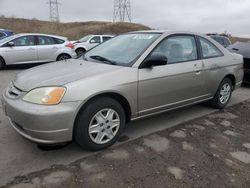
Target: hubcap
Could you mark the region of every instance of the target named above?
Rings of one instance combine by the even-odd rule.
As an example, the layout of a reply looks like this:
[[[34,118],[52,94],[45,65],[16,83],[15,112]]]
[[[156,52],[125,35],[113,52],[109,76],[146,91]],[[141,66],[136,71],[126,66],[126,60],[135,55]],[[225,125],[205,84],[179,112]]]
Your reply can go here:
[[[60,60],[64,60],[69,59],[69,57],[65,55],[64,55],[60,57]]]
[[[118,114],[115,110],[111,109],[103,109],[95,114],[90,123],[89,128],[89,135],[92,141],[97,144],[103,144],[107,143],[113,139],[116,135],[119,130],[120,124],[120,119]]]
[[[220,93],[220,101],[222,104],[226,104],[228,101],[230,97],[231,93],[231,86],[227,83],[225,83],[222,87]]]

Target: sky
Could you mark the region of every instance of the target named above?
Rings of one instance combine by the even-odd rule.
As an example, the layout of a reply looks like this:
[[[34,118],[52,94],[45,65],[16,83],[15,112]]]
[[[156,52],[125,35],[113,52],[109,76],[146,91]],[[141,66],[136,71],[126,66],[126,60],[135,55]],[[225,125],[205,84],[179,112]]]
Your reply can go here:
[[[155,29],[183,30],[201,32],[205,33],[210,32],[216,32],[221,33],[225,31],[234,35],[243,36],[250,36],[250,0],[131,0],[132,10],[132,22],[143,24]],[[113,17],[113,8],[114,0],[58,0],[61,4],[59,7],[61,22],[90,21],[94,20],[103,21],[112,21]],[[10,17],[31,18],[35,18],[43,20],[49,20],[49,5],[45,3],[49,0],[0,0],[0,15],[4,15]]]

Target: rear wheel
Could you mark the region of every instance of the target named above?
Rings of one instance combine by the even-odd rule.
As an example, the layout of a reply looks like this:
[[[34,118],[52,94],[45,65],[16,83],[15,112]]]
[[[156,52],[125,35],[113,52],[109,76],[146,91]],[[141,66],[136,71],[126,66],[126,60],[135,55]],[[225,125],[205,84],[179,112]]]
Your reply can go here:
[[[212,107],[217,109],[221,109],[225,108],[225,106],[229,103],[232,93],[233,89],[232,82],[229,78],[224,78],[219,87],[214,97],[210,102],[210,103]]]
[[[68,59],[72,58],[71,57],[70,55],[66,54],[62,54],[58,56],[57,61],[62,61]]]
[[[76,48],[76,53],[78,57],[82,56],[86,51],[86,50],[82,48],[78,48],[77,50]]]
[[[4,68],[6,66],[4,61],[0,56],[0,70]]]
[[[106,97],[102,97],[95,100],[88,104],[84,109],[80,111],[75,125],[74,136],[76,141],[81,147],[86,148],[92,150],[99,150],[104,149],[112,145],[117,141],[123,130],[125,126],[125,113],[120,103],[115,100],[111,98]]]

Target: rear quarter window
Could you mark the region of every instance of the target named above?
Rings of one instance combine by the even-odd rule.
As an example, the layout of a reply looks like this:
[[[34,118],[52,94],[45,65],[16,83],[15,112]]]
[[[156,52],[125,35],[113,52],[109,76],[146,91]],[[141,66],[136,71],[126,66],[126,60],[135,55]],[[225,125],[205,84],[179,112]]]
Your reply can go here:
[[[65,41],[66,40],[55,38],[54,39],[56,42],[56,44],[63,44]]]
[[[202,57],[205,58],[212,58],[224,56],[224,55],[213,43],[206,39],[202,37],[199,37],[200,45],[201,43]]]

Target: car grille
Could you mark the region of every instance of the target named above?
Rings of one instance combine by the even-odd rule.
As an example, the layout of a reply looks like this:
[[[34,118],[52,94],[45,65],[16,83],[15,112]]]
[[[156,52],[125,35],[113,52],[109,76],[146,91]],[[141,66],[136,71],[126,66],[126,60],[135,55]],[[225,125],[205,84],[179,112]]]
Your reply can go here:
[[[244,58],[244,69],[250,69],[250,58]]]

